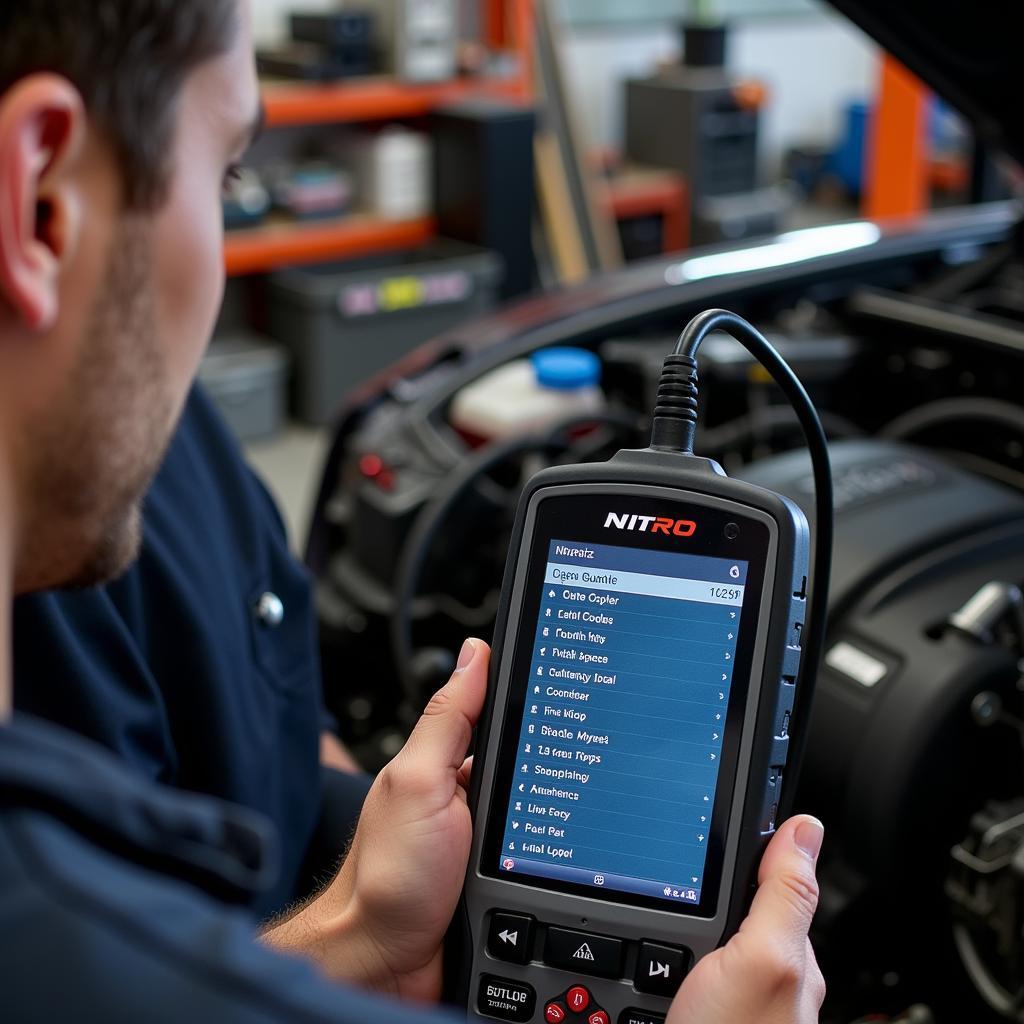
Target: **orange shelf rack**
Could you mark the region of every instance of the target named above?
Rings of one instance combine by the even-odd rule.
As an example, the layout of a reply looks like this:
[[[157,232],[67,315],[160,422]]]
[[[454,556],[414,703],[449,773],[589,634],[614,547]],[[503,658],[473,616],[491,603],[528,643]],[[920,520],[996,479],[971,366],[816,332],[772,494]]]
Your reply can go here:
[[[393,221],[357,214],[352,214],[329,222],[298,223],[289,221],[271,223],[258,227],[229,232],[225,245],[225,258],[228,274],[234,276],[265,272],[284,266],[332,261],[380,252],[412,248],[426,243],[436,235],[436,224],[433,218]]]
[[[446,103],[480,95],[522,102],[531,99],[532,0],[487,0],[485,24],[488,45],[516,56],[519,67],[507,78],[469,76],[435,84],[409,84],[383,76],[344,80],[327,85],[268,80],[261,87],[267,129],[295,126],[389,121],[424,117]],[[225,243],[225,260],[228,273],[233,276],[265,272],[281,266],[338,260],[367,254],[411,248],[429,242],[437,233],[433,217],[396,222],[355,214],[324,223],[299,223],[276,219],[263,226],[228,232]]]
[[[410,85],[382,77],[343,81],[337,84],[319,85],[267,82],[263,88],[263,100],[267,127],[375,121],[424,117],[443,104],[476,95],[518,98],[522,96],[522,82],[519,78],[501,79],[458,79],[436,84]]]
[[[656,215],[662,218],[663,252],[678,252],[688,247],[689,237],[688,187],[684,178],[672,171],[628,169],[620,175],[608,180],[604,200],[605,210],[617,220]]]
[[[474,80],[460,80],[432,85],[412,86],[381,77],[323,85],[266,83],[262,90],[267,129],[296,125],[338,124],[422,117],[448,102],[473,95],[500,95],[517,99],[520,85],[516,80],[482,83]],[[325,223],[304,223],[278,219],[260,227],[228,231],[225,242],[225,262],[229,276],[263,273],[285,265],[324,262],[413,247],[429,241],[437,232],[433,218],[393,221],[353,214]]]

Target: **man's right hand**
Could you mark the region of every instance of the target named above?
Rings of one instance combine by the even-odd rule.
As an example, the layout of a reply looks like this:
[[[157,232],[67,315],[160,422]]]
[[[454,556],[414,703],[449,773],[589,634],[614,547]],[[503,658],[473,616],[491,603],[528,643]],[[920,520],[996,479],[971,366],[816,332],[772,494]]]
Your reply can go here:
[[[725,946],[703,958],[685,980],[670,1009],[666,1024],[816,1024],[826,988],[808,939],[808,932],[818,899],[815,865],[823,836],[823,827],[815,818],[800,816],[789,819],[773,838],[764,855],[759,872],[759,886],[749,914],[736,934]]]
[[[377,777],[365,801],[352,845],[339,874],[317,898],[263,934],[269,945],[316,959],[329,977],[421,1002],[436,1002],[441,993],[443,940],[461,893],[472,840],[472,824],[467,798],[470,764],[465,757],[485,700],[490,648],[482,641],[469,639],[463,648],[450,682],[433,697],[404,747]]]

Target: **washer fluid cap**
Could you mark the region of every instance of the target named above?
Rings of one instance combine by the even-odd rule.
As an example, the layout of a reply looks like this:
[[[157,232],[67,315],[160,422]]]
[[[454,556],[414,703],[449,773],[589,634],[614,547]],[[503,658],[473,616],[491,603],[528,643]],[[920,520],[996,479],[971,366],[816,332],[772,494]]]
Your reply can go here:
[[[530,357],[536,376],[537,382],[541,387],[559,390],[568,391],[596,386],[601,380],[601,360],[593,353],[584,349],[569,347],[555,347],[536,352]]]

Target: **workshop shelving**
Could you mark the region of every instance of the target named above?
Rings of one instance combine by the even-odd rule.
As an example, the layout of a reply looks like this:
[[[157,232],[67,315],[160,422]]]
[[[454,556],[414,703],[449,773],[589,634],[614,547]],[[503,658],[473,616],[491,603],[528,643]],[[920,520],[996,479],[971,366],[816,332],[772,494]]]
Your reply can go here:
[[[524,100],[530,96],[530,41],[532,37],[532,0],[487,0],[485,34],[489,46],[513,56],[517,69],[508,78],[468,77],[435,84],[406,84],[381,76],[344,80],[330,85],[269,81],[262,88],[267,128],[404,120],[425,117],[442,105],[465,98],[485,96]],[[229,275],[259,274],[285,265],[332,261],[387,251],[397,251],[429,242],[437,233],[432,217],[401,221],[391,221],[356,213],[328,222],[313,223],[271,219],[266,225],[227,232],[224,257]]]

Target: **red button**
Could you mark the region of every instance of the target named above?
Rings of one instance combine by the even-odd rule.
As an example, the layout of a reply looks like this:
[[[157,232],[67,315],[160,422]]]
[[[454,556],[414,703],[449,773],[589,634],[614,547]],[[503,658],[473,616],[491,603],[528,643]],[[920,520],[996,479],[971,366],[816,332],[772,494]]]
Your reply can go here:
[[[563,1007],[559,1003],[551,1002],[545,1007],[545,1018],[548,1024],[560,1024],[565,1019],[566,1013]]]
[[[384,471],[385,467],[383,460],[378,455],[372,454],[364,454],[359,461],[359,466],[360,470],[364,476],[370,479],[375,479]]]
[[[609,1018],[607,1013],[603,1010],[595,1010],[588,1018],[588,1024],[609,1024]]]
[[[566,1000],[569,1006],[574,1012],[579,1013],[583,1012],[589,1004],[590,1000],[590,994],[583,986],[575,986],[567,992]]]

